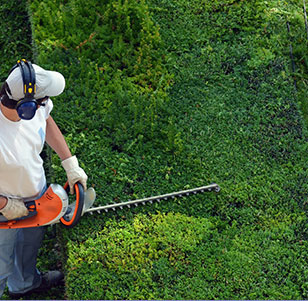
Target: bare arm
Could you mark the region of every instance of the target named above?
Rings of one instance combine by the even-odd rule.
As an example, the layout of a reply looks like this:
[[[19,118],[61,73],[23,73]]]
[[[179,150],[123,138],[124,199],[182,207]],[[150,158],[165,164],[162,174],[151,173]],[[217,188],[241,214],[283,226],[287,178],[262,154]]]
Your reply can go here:
[[[49,146],[57,153],[61,160],[62,161],[72,156],[72,155],[64,138],[59,128],[52,117],[50,115],[49,117],[46,122],[47,122],[46,131],[46,141]]]

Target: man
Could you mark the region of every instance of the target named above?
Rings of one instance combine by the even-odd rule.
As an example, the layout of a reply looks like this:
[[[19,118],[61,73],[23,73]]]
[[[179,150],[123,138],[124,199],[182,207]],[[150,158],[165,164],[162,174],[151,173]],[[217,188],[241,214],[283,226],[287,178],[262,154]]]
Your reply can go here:
[[[80,168],[76,157],[72,155],[61,132],[50,114],[53,104],[49,97],[60,95],[63,91],[65,86],[65,80],[61,73],[46,70],[26,60],[21,60],[14,66],[4,84],[0,93],[0,212],[8,221],[28,215],[28,211],[24,204],[23,199],[35,199],[40,197],[46,189],[46,179],[40,154],[45,142],[55,151],[62,161],[62,165],[66,172],[71,192],[75,183],[80,182],[86,190],[87,176],[82,168]],[[36,267],[37,255],[44,235],[44,227],[13,229],[0,229],[0,298],[6,285],[8,285],[10,296],[16,299],[30,293],[43,291],[59,283],[63,278],[63,274],[59,271],[51,271],[44,273],[39,272]]]

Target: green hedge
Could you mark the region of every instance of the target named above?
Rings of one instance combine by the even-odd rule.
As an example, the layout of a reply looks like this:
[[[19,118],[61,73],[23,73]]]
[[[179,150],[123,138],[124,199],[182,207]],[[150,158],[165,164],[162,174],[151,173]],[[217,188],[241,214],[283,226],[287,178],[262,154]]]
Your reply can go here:
[[[67,89],[65,94],[57,100],[57,111],[62,127],[66,133],[82,133],[94,136],[93,132],[102,133],[112,141],[114,148],[121,150],[133,142],[140,143],[144,140],[152,138],[155,131],[159,131],[157,124],[158,115],[164,107],[167,96],[165,92],[169,85],[171,78],[164,66],[165,56],[161,49],[162,43],[157,26],[153,22],[149,14],[145,1],[62,1],[31,1],[32,21],[34,25],[34,38],[36,43],[37,61],[45,66],[57,69],[63,73],[67,81]]]
[[[300,254],[306,253],[307,244],[296,241],[296,235],[290,227],[281,224],[269,229],[251,231],[251,227],[242,227],[240,232],[235,222],[232,227],[225,227],[219,220],[213,219],[191,217],[178,213],[158,214],[152,215],[137,214],[134,218],[127,220],[108,219],[103,230],[79,244],[69,242],[70,256],[68,262],[69,270],[67,282],[74,285],[67,288],[70,298],[105,299],[117,300],[124,298],[129,300],[140,299],[186,300],[197,299],[299,299],[306,295],[307,287],[305,267],[307,258]]]
[[[0,52],[2,60],[1,64],[0,73],[0,83],[2,84],[5,80],[9,71],[12,67],[17,61],[21,57],[32,58],[31,31],[30,23],[28,17],[26,6],[23,0],[17,0],[13,2],[11,1],[4,1],[0,6],[1,25],[0,38]]]
[[[98,203],[103,204],[168,192],[217,182],[222,189],[219,195],[205,194],[125,211],[84,217],[75,229],[61,231],[67,254],[66,275],[67,298],[72,299],[298,299],[307,298],[307,203],[307,132],[298,101],[308,95],[300,86],[295,90],[289,52],[290,40],[295,50],[295,60],[301,71],[296,75],[305,83],[305,69],[300,56],[305,52],[304,27],[301,3],[293,1],[217,1],[187,0],[111,1],[32,1],[30,6],[37,61],[45,66],[61,71],[67,79],[67,89],[63,96],[56,98],[54,114],[73,152],[77,154],[98,194]],[[64,181],[64,174],[57,159],[53,157],[54,181]],[[293,30],[291,40],[286,25],[287,20]]]

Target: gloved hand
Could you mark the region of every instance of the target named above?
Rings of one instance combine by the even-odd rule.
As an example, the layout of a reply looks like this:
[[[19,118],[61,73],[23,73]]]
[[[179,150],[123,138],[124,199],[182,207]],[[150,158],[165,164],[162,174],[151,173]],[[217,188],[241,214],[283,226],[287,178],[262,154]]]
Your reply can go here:
[[[68,181],[70,188],[70,193],[73,194],[74,192],[74,185],[78,182],[80,182],[85,190],[87,189],[87,185],[86,185],[88,177],[87,176],[83,169],[79,166],[78,161],[76,156],[73,156],[69,158],[62,161],[61,163],[66,172]]]
[[[25,205],[22,199],[16,198],[9,198],[8,196],[7,201],[7,203],[4,208],[3,207],[0,211],[6,219],[11,220],[13,220],[28,215],[28,210]]]

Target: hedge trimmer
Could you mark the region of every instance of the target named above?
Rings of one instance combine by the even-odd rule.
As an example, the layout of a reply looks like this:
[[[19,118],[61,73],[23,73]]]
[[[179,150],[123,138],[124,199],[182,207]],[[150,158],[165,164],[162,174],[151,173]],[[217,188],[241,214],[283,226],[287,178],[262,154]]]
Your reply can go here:
[[[82,185],[78,183],[75,186],[76,200],[72,203],[69,204],[68,190],[69,188],[67,182],[63,187],[58,184],[51,184],[41,198],[35,200],[25,201],[25,205],[28,208],[29,214],[25,217],[14,220],[8,220],[0,214],[0,229],[36,227],[54,224],[60,222],[66,227],[70,228],[76,225],[84,214],[87,213],[93,214],[93,212],[107,212],[110,210],[122,209],[125,207],[131,208],[133,206],[144,205],[147,203],[159,202],[167,199],[187,196],[194,194],[208,192],[220,192],[220,187],[215,183],[205,186],[161,195],[118,203],[95,207],[92,207],[96,197],[95,191],[92,187],[85,191],[83,189]]]

